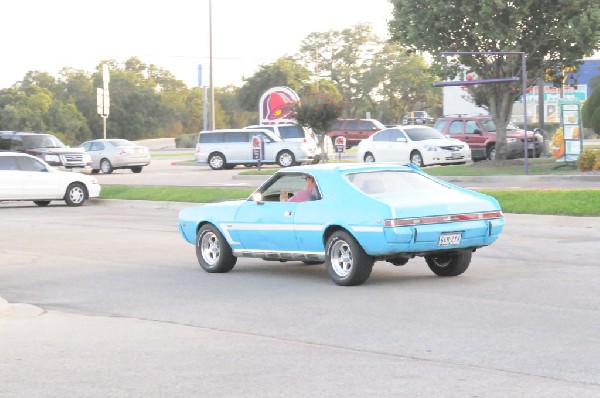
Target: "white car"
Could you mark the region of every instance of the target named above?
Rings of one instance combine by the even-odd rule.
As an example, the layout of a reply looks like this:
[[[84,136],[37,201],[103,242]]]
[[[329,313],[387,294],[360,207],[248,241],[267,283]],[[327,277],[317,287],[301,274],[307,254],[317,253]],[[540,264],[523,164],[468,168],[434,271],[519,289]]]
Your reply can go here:
[[[116,169],[129,169],[134,173],[140,173],[144,167],[151,163],[151,156],[148,147],[138,145],[125,139],[99,139],[85,142],[80,146],[91,156],[92,170],[93,175],[101,171],[105,174],[110,174]]]
[[[61,171],[49,165],[41,159],[24,153],[10,152],[0,152],[0,201],[32,201],[39,206],[46,206],[53,200],[64,200],[68,206],[80,206],[89,198],[100,197],[101,187],[96,178],[77,172]]]
[[[357,150],[357,160],[361,162],[410,162],[419,167],[440,164],[462,164],[471,160],[471,151],[468,145],[459,140],[448,138],[432,127],[412,125],[414,126],[397,126],[382,130],[363,140],[359,144]]]

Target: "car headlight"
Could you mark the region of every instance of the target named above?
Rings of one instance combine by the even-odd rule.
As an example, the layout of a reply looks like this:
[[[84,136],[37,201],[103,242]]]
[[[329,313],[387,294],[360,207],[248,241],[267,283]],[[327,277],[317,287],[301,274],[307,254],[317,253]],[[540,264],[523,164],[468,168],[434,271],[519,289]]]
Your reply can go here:
[[[507,138],[507,143],[516,143],[520,141],[519,139],[515,138]]]
[[[60,159],[58,155],[44,155],[44,160],[47,162],[60,162]]]
[[[425,145],[425,147],[424,147],[426,151],[436,151],[440,150],[440,148],[436,146],[430,145]]]

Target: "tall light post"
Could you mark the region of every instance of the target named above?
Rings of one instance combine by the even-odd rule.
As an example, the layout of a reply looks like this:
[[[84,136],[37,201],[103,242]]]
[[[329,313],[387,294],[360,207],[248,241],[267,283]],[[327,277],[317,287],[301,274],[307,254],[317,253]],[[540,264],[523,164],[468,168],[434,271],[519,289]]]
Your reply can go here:
[[[110,107],[109,84],[110,79],[108,65],[104,64],[103,67],[103,88],[97,88],[97,112],[103,119],[103,138],[106,139],[107,135],[106,131],[107,129],[107,119],[109,115]]]
[[[209,0],[209,78],[210,100],[210,109],[211,113],[210,118],[210,130],[215,130],[215,125],[214,89],[213,80],[213,56],[212,45],[213,41],[212,36],[212,0]]]

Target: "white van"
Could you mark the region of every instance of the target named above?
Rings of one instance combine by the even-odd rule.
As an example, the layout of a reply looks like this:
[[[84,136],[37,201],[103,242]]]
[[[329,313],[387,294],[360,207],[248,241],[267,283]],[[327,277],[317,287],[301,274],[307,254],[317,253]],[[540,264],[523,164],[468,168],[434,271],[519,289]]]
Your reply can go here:
[[[255,164],[259,161],[253,158],[252,137],[257,136],[262,137],[264,142],[264,160],[260,160],[262,164],[277,164],[284,168],[297,164],[314,162],[317,155],[317,148],[305,142],[285,141],[269,130],[263,129],[223,129],[211,131],[200,131],[196,148],[195,160],[199,163],[208,163],[213,170],[234,168],[238,164],[251,165]]]

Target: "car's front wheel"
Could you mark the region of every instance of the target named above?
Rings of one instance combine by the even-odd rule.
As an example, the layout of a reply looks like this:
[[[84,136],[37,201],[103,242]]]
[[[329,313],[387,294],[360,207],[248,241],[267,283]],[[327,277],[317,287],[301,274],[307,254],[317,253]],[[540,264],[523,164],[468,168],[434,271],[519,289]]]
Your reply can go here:
[[[289,167],[293,165],[294,165],[295,161],[294,154],[289,151],[285,150],[280,152],[277,156],[277,163],[282,167]]]
[[[425,259],[430,269],[438,276],[456,276],[465,272],[469,265],[472,257],[472,251],[461,251],[459,252],[447,253],[425,256]]]
[[[364,155],[364,159],[363,159],[365,163],[369,163],[374,162],[376,161],[374,155],[372,153],[368,152]]]
[[[344,231],[336,231],[327,239],[326,262],[326,266],[328,273],[333,281],[338,285],[345,286],[353,286],[362,284],[368,279],[371,273],[374,262],[373,258],[366,254],[358,242],[348,233]]]
[[[81,206],[85,201],[87,197],[87,191],[84,185],[80,183],[73,183],[68,186],[65,194],[64,199],[67,205],[72,206]]]
[[[134,166],[130,168],[133,173],[141,173],[141,172],[143,168],[142,166]]]
[[[410,156],[410,162],[416,166],[418,167],[422,167],[423,165],[423,159],[421,153],[418,151],[413,151]]]
[[[236,263],[237,259],[232,253],[231,248],[223,236],[216,227],[210,224],[206,224],[199,229],[196,242],[196,254],[200,265],[206,272],[213,273],[224,273],[230,271]]]
[[[100,163],[100,170],[105,174],[109,174],[113,172],[113,168],[111,162],[107,159],[102,159],[102,160]]]

